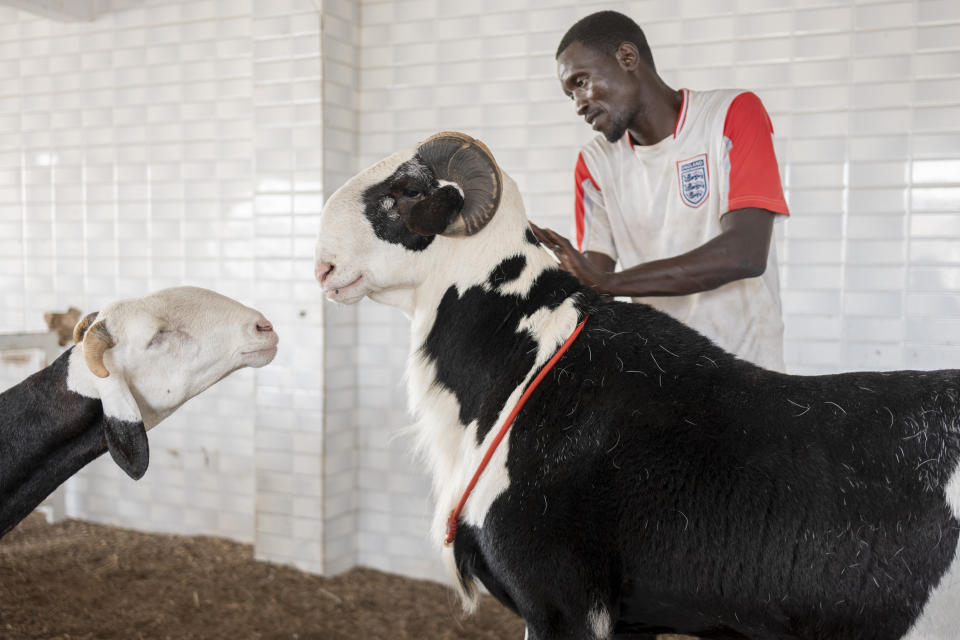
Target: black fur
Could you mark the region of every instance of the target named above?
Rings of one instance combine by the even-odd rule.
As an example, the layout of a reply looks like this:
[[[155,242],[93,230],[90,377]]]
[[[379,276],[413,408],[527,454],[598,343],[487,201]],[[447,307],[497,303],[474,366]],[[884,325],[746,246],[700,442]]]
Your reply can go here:
[[[428,194],[422,197],[411,206],[401,206],[401,217],[409,229],[421,235],[434,235],[442,233],[450,224],[463,207],[464,200],[457,188],[451,185],[447,185],[434,189]]]
[[[146,471],[149,463],[149,443],[143,423],[126,421],[109,416],[105,416],[103,429],[109,451],[113,459],[128,476],[135,480],[140,479]]]
[[[489,286],[494,289],[513,281],[519,278],[526,265],[526,258],[521,255],[517,255],[505,260],[492,271],[488,280]]]
[[[527,228],[524,235],[526,241],[531,244],[536,245],[540,245],[539,241],[531,229]]]
[[[100,399],[85,398],[67,388],[67,377],[71,348],[62,354],[55,362],[0,395],[0,525],[0,538],[26,516],[63,482],[92,460],[107,451],[104,416]],[[143,432],[142,422],[133,426]]]
[[[454,546],[457,565],[465,578],[478,577],[499,600],[525,617],[532,638],[591,638],[585,615],[599,602],[608,609],[618,638],[663,632],[689,633],[704,638],[887,640],[903,636],[954,557],[960,527],[945,502],[944,488],[960,457],[958,371],[853,373],[825,376],[793,376],[766,371],[729,355],[693,330],[646,305],[605,301],[559,270],[543,272],[525,297],[479,288],[447,292],[421,353],[435,363],[440,383],[457,395],[464,425],[477,419],[482,440],[511,392],[534,366],[535,337],[516,330],[521,319],[577,293],[579,313],[591,315],[582,333],[521,411],[509,435],[509,489],[496,499],[480,529],[462,523]],[[488,276],[490,285],[517,268],[510,258]]]
[[[403,163],[385,180],[369,187],[363,193],[364,215],[370,222],[377,237],[384,241],[402,246],[411,251],[421,251],[427,248],[433,241],[436,235],[416,233],[407,226],[412,208],[440,188],[437,180],[427,166],[416,157]]]

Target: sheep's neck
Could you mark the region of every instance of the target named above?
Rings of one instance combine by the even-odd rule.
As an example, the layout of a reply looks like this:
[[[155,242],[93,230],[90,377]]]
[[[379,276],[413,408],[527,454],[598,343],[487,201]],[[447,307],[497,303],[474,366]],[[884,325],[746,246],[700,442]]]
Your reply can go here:
[[[83,396],[67,388],[67,376],[72,349],[63,354],[52,364],[0,395],[0,536],[4,535],[68,478],[107,450],[102,430],[102,407],[98,399]]]
[[[535,369],[541,338],[550,356],[555,345],[564,340],[576,324],[577,313],[567,300],[580,294],[583,288],[573,277],[560,271],[542,249],[527,243],[509,256],[522,255],[526,258],[526,273],[507,283],[507,291],[490,289],[488,273],[476,285],[436,287],[432,298],[423,297],[413,317],[409,377],[410,406],[418,419],[418,443],[431,463],[436,491],[456,473],[466,454],[469,459],[479,448],[479,444],[494,427],[505,404]]]

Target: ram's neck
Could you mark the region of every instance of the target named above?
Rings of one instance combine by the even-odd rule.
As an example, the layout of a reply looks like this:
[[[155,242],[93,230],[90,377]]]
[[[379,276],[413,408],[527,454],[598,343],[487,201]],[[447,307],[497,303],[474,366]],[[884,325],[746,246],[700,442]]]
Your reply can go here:
[[[420,447],[432,469],[436,488],[449,486],[451,477],[461,477],[463,465],[472,466],[474,457],[537,369],[548,359],[578,323],[583,288],[572,276],[558,269],[552,258],[520,229],[511,244],[503,241],[504,235],[492,234],[499,248],[466,241],[457,257],[450,256],[452,268],[437,271],[433,283],[419,289],[412,319],[411,353],[408,365],[409,403],[417,419],[416,429]]]
[[[82,396],[68,387],[68,373],[73,353],[72,349],[60,356],[54,363],[0,395],[0,536],[5,534],[67,479],[92,460],[107,450],[102,431],[102,408],[99,399]]]

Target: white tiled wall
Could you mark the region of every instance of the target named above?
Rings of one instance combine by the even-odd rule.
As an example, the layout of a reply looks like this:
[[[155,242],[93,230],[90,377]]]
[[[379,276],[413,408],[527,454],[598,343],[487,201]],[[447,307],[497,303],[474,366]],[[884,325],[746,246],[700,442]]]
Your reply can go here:
[[[74,305],[89,313],[108,301],[182,283],[205,285],[259,307],[254,293],[253,132],[251,113],[250,5],[242,2],[117,3],[116,9],[92,23],[63,23],[10,9],[0,9],[0,259],[1,331],[43,329],[42,312]],[[254,500],[253,437],[256,420],[255,390],[258,374],[243,370],[192,402],[151,435],[151,469],[141,483],[130,482],[107,458],[98,461],[73,480],[68,495],[72,514],[143,529],[212,533],[251,541]]]
[[[75,305],[89,312],[111,300],[183,283],[210,287],[265,311],[281,337],[280,353],[267,369],[239,371],[186,405],[151,434],[151,467],[142,481],[133,484],[107,458],[96,461],[69,483],[68,500],[71,515],[147,530],[216,534],[256,543],[256,555],[318,571],[324,570],[323,306],[312,281],[312,251],[323,194],[323,96],[319,5],[309,0],[114,0],[96,21],[64,23],[0,7],[0,332],[42,329],[42,312]]]
[[[960,3],[935,0],[880,1],[798,0],[576,2],[572,0],[362,0],[117,0],[95,23],[67,25],[0,8],[0,332],[39,329],[43,311],[73,304],[88,310],[112,298],[184,282],[210,286],[263,309],[277,326],[283,345],[275,363],[263,370],[240,372],[193,401],[151,435],[153,464],[145,479],[134,485],[103,460],[81,475],[70,490],[74,514],[146,529],[212,533],[256,542],[258,556],[332,573],[358,563],[420,576],[442,577],[436,554],[424,541],[430,512],[429,482],[409,453],[403,374],[408,326],[399,312],[367,302],[351,308],[326,307],[311,279],[312,243],[322,199],[357,170],[440,129],[462,129],[486,141],[522,189],[531,219],[558,229],[571,229],[572,168],[578,146],[592,136],[558,88],[553,53],[562,33],[580,16],[605,7],[625,11],[645,27],[660,71],[671,86],[699,89],[736,86],[757,91],[771,112],[792,218],[778,226],[789,370],[803,374],[859,368],[960,367],[960,51]]]

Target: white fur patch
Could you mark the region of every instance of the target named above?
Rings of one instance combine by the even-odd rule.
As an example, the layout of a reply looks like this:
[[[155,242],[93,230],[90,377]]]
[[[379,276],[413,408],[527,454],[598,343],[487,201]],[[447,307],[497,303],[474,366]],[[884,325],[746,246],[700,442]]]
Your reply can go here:
[[[522,320],[518,325],[518,331],[523,330],[529,331],[539,342],[538,352],[535,367],[539,367],[548,361],[573,332],[577,325],[578,313],[575,307],[575,298],[571,297],[563,302],[558,308],[552,311],[546,308],[540,309],[530,316]]]
[[[902,640],[956,640],[960,635],[960,545],[958,545],[953,561],[937,586],[931,593],[920,616]]]
[[[608,638],[612,629],[612,626],[609,613],[604,607],[597,605],[594,609],[589,612],[587,618],[587,622],[589,629],[593,632],[594,636],[597,640],[604,640]]]
[[[142,420],[139,408],[127,384],[119,375],[115,373],[104,379],[97,378],[94,382],[98,389],[105,416],[118,419],[125,422],[141,422]]]
[[[90,398],[99,398],[99,393],[93,380],[95,377],[90,371],[85,361],[82,346],[76,345],[71,352],[69,359],[67,379],[67,388],[82,396]]]
[[[960,465],[958,465],[946,487],[945,492],[946,502],[951,509],[953,516],[960,521]]]
[[[904,636],[904,640],[953,640],[960,637],[960,544],[958,544],[951,564],[936,587],[932,590],[921,614],[908,633]],[[958,465],[946,487],[945,497],[954,517],[960,521],[960,465]]]
[[[464,197],[464,192],[460,185],[457,183],[441,179],[437,181],[442,189],[443,186],[452,186],[457,189],[461,197]]]

